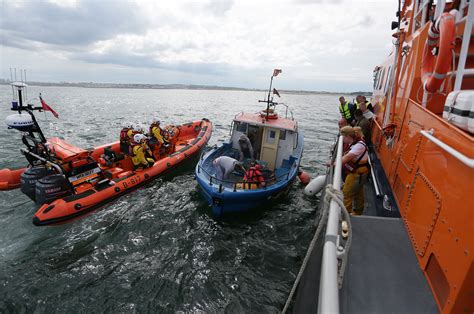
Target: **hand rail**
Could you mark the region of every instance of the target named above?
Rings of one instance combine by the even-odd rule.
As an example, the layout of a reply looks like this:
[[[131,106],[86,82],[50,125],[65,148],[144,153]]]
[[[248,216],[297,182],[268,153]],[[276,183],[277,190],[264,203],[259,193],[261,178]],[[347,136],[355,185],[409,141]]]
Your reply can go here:
[[[435,144],[454,157],[466,165],[471,168],[474,168],[474,159],[468,157],[440,140],[433,135],[435,130],[431,129],[428,131],[424,130],[420,130],[420,134],[427,138]]]
[[[446,0],[437,0],[436,6],[435,9],[434,19],[432,20],[436,21],[440,15],[444,12],[446,4]]]
[[[368,162],[371,168],[371,176],[373,181],[373,185],[375,190],[376,196],[379,197],[381,196],[380,190],[378,184],[377,178],[376,178],[373,164],[370,157],[370,154],[368,154]]]
[[[243,115],[244,112],[242,111],[238,113],[234,116],[234,119],[241,115]]]
[[[209,181],[210,185],[215,184],[232,184],[235,192],[236,188],[236,184],[252,183],[256,183],[254,182],[248,182],[243,180],[239,181],[231,181],[227,180],[219,179],[209,173],[201,164],[202,163],[201,161],[198,165],[198,173],[202,172],[201,171],[209,177]],[[277,182],[285,176],[288,180],[291,170],[291,169],[286,173],[280,175],[280,176],[269,179],[267,179],[259,183],[267,183],[275,181]],[[261,188],[265,189],[269,186],[267,185],[266,185]]]
[[[27,154],[43,162],[44,163],[49,165],[57,170],[59,174],[63,174],[63,172],[62,168],[58,165],[52,162],[51,162],[40,156],[25,149],[21,148],[20,151],[24,154],[26,155]]]
[[[464,75],[468,75],[472,73],[472,69],[467,69],[465,68],[468,51],[469,45],[470,45],[472,28],[474,21],[474,4],[470,3],[469,4],[467,18],[465,24],[460,54],[456,74],[456,78],[454,86],[454,91],[462,89],[461,88]]]
[[[339,300],[338,277],[337,241],[339,232],[339,220],[341,212],[339,205],[333,200],[331,200],[329,211],[323,250],[319,294],[318,313],[339,313]],[[336,190],[340,190],[341,184],[342,160],[342,155],[343,141],[342,136],[339,136],[336,156],[336,160],[334,172],[333,186]]]

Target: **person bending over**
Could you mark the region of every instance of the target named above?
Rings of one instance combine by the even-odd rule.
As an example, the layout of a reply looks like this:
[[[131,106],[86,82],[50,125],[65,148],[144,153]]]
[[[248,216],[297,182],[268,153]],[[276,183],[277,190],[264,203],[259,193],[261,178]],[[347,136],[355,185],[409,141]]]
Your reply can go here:
[[[220,156],[213,161],[213,165],[215,170],[217,180],[225,180],[229,177],[230,173],[236,169],[243,169],[243,168],[239,161],[233,158],[226,156]]]

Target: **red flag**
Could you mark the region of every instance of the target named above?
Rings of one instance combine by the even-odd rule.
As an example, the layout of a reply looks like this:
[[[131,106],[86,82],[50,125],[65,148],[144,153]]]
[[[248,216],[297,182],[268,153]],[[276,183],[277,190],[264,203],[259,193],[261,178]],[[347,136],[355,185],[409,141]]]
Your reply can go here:
[[[275,78],[278,74],[282,73],[282,70],[281,69],[274,69],[273,75]]]
[[[42,99],[41,95],[39,96],[42,107],[44,111],[50,111],[54,116],[55,117],[59,119],[59,117],[58,113],[54,110]]]
[[[276,96],[280,97],[280,95],[278,91],[274,88],[273,89],[273,94],[278,95]]]

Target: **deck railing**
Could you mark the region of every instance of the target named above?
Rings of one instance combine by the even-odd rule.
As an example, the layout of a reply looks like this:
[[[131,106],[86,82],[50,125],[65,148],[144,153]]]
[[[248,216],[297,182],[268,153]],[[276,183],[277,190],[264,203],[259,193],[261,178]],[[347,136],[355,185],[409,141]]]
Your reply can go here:
[[[468,51],[471,39],[473,23],[474,23],[474,4],[472,3],[466,4],[465,2],[461,4],[460,13],[461,14],[457,16],[458,20],[462,16],[464,9],[463,4],[464,6],[468,5],[468,13],[466,17],[463,36],[457,69],[456,70],[456,78],[454,86],[454,91],[461,89],[464,76],[467,75],[474,75],[474,69],[467,69],[465,68]]]
[[[203,172],[209,179],[209,186],[215,184],[219,186],[219,193],[222,193],[227,184],[228,187],[232,187],[234,192],[238,190],[237,186],[240,184],[254,184],[257,182],[248,182],[243,180],[234,181],[236,180],[229,180],[219,179],[214,175],[213,175],[202,166],[200,161],[198,165],[198,173]],[[291,172],[291,167],[288,172],[272,178],[267,179],[259,183],[263,189],[268,189],[266,188],[274,183],[278,182],[283,179],[288,180]],[[262,185],[263,182],[266,185]]]
[[[318,313],[339,313],[339,300],[338,277],[338,269],[337,246],[338,241],[341,210],[338,204],[333,200],[331,200],[330,204],[327,224],[323,250],[318,307]],[[343,139],[339,136],[337,146],[333,182],[333,189],[340,190],[341,186]]]

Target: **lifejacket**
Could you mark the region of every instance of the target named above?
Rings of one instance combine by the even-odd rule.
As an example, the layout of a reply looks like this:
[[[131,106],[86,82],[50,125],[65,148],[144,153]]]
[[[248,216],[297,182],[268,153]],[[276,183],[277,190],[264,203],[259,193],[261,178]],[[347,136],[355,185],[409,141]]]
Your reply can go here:
[[[157,123],[153,123],[150,125],[149,132],[150,136],[152,136],[161,144],[163,144],[163,131]]]
[[[129,127],[124,127],[120,132],[120,142],[123,143],[130,143],[130,139],[131,139],[129,135],[129,131],[134,131]]]
[[[178,135],[180,131],[179,128],[178,128],[173,125],[169,125],[165,127],[164,132],[164,138],[165,142],[171,143]]]
[[[143,150],[147,159],[149,158],[153,159],[153,163],[154,162],[154,158],[153,153],[150,147],[147,143],[142,143],[141,145],[143,148]]]
[[[150,135],[154,137],[160,145],[160,147],[164,144],[169,144],[170,141],[169,140],[168,126],[164,129],[162,129],[159,125],[155,124],[152,124],[150,127]]]
[[[133,128],[127,127],[125,127],[121,130],[120,135],[120,148],[121,152],[128,155],[132,155],[132,149],[131,145],[134,143],[133,140],[133,136],[139,132],[132,129]]]
[[[352,119],[352,115],[350,110],[349,107],[349,103],[347,100],[344,105],[340,104],[339,109],[341,114],[346,120],[350,120]]]
[[[244,178],[244,188],[247,183],[249,189],[252,189],[251,185],[254,184],[258,187],[261,183],[265,181],[265,179],[262,173],[257,167],[253,166],[248,169],[245,173]]]
[[[366,104],[366,108],[373,113],[374,111],[373,106],[370,101],[366,101],[365,104]]]
[[[363,167],[367,167],[369,170],[369,166],[368,162],[360,163],[362,159],[366,153],[368,149],[368,148],[363,138],[354,143],[351,147],[359,143],[360,143],[364,146],[364,150],[361,154],[356,160],[355,162],[352,160],[344,164],[344,167],[347,172],[353,173],[358,169]]]

